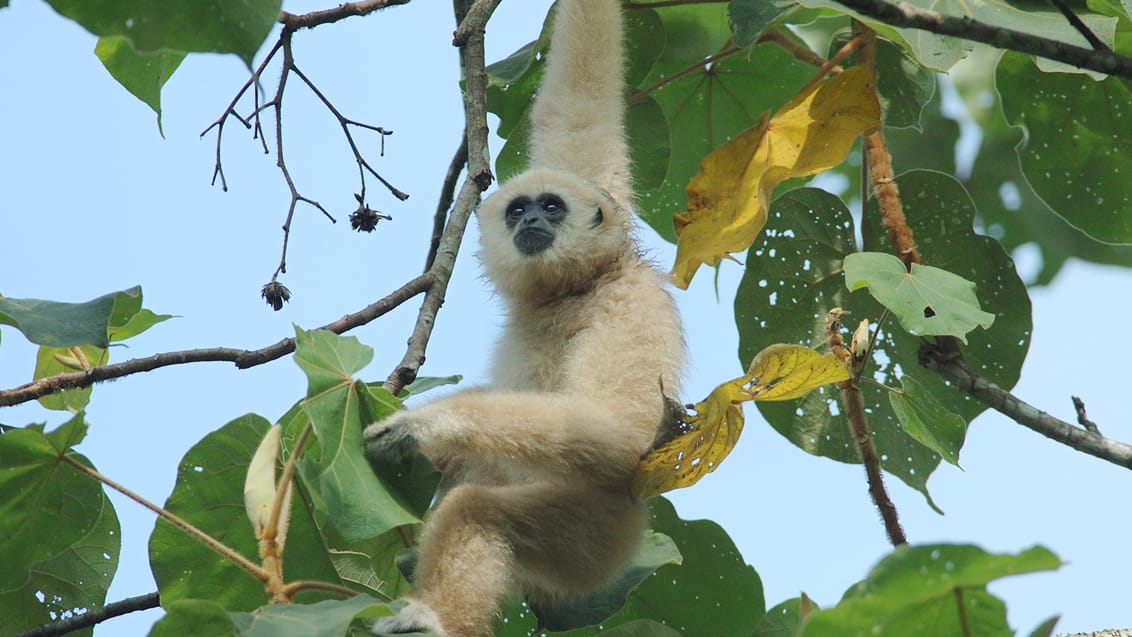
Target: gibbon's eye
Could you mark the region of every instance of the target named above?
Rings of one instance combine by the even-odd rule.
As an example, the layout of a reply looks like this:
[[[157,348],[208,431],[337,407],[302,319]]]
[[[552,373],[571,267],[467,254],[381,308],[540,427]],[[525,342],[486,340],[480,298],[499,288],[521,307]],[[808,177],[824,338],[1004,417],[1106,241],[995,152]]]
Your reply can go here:
[[[595,229],[600,226],[603,222],[604,218],[603,212],[599,207],[595,213],[592,220],[591,225],[591,229]]]
[[[538,203],[541,207],[548,221],[555,224],[561,222],[567,214],[567,208],[565,202],[558,196],[553,194],[545,193],[538,197]]]
[[[532,202],[528,197],[518,197],[510,202],[506,208],[505,213],[505,222],[509,228],[519,222],[527,212],[527,208]]]

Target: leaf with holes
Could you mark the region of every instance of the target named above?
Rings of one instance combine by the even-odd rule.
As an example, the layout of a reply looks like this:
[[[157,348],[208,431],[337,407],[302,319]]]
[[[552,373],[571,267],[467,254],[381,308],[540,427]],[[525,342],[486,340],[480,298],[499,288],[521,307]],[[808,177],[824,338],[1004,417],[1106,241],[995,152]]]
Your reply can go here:
[[[801,637],[843,637],[847,635],[868,635],[878,637],[948,637],[961,634],[1009,636],[1013,634],[1006,622],[1005,605],[986,591],[987,584],[1002,577],[1058,568],[1061,562],[1053,553],[1041,547],[1034,547],[1014,555],[995,555],[971,545],[925,545],[900,547],[874,567],[867,577],[849,590],[835,607],[813,613],[802,626]]]
[[[700,170],[687,185],[688,209],[673,218],[679,240],[672,277],[677,287],[686,288],[700,265],[715,265],[729,254],[747,249],[762,230],[772,190],[787,179],[812,175],[842,163],[856,137],[880,124],[880,108],[870,74],[863,68],[854,68],[818,83],[797,95],[779,109],[774,116],[712,152],[703,160]]]
[[[735,298],[735,318],[740,337],[739,357],[744,362],[767,345],[778,342],[825,344],[825,317],[836,306],[848,310],[854,319],[878,319],[885,309],[864,291],[850,294],[843,284],[842,261],[857,249],[852,218],[843,201],[825,192],[804,187],[784,194],[772,204],[764,233],[747,254],[747,269]],[[998,317],[991,328],[970,333],[967,361],[999,386],[1011,387],[1017,380],[1030,335],[1030,302],[1009,257],[993,239],[976,235],[972,228],[974,208],[962,187],[951,177],[929,171],[915,171],[899,176],[897,182],[910,210],[909,219],[924,259],[975,282],[981,306]],[[756,403],[770,425],[794,444],[809,453],[849,463],[860,463],[847,423],[833,392],[821,388],[797,401]],[[906,433],[893,410],[886,391],[867,382],[860,387],[883,468],[928,497],[927,481],[941,457]],[[919,338],[905,333],[894,322],[883,325],[876,340],[875,366],[866,370],[873,380],[894,387],[902,376],[912,376],[948,410],[969,422],[987,407],[958,393],[917,361]],[[866,213],[863,235],[871,250],[890,250],[882,228],[872,225],[877,213],[875,208]]]
[[[844,261],[845,281],[850,291],[866,288],[878,301],[892,312],[905,330],[914,335],[947,335],[956,337],[966,344],[966,334],[978,326],[988,330],[996,317],[980,309],[974,283],[940,268],[913,263],[909,272],[899,258],[891,254],[874,252],[849,254]]]

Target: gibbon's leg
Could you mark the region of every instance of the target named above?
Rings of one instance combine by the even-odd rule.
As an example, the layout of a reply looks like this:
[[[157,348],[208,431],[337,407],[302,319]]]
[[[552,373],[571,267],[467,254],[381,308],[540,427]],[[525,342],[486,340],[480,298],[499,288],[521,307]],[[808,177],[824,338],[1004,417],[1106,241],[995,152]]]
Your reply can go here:
[[[552,600],[597,589],[611,580],[638,545],[645,524],[644,506],[631,503],[628,497],[546,482],[523,485],[488,487],[466,484],[451,490],[428,520],[422,538],[412,597],[436,614],[448,637],[483,637],[490,634],[490,626],[503,598],[511,592],[528,592],[542,600]]]
[[[534,475],[570,475],[602,484],[628,486],[628,481],[641,455],[652,441],[662,413],[663,401],[658,389],[656,400],[656,415],[644,422],[641,415],[620,413],[583,397],[541,392],[511,392],[473,391],[455,395],[420,407],[397,413],[366,428],[364,435],[369,452],[376,456],[389,455],[402,456],[417,445],[438,467],[456,463],[474,466],[505,466]]]

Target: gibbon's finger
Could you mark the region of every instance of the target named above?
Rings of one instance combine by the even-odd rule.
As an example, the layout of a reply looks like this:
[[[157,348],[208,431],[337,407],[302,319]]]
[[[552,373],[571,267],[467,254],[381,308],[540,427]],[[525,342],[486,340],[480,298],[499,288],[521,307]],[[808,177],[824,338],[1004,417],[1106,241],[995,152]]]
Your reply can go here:
[[[367,456],[376,461],[400,460],[414,453],[419,446],[418,442],[407,427],[387,420],[369,425],[363,432],[363,436]]]

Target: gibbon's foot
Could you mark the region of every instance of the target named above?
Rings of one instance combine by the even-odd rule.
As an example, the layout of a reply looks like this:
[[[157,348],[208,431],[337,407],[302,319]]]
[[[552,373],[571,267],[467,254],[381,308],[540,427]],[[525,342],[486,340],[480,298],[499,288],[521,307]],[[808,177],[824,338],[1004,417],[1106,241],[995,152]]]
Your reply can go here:
[[[413,434],[412,415],[408,412],[400,412],[366,427],[363,433],[367,454],[374,459],[381,458],[399,460],[412,454],[419,446],[416,438]]]
[[[406,604],[396,615],[378,618],[373,625],[372,631],[376,634],[404,634],[420,632],[430,632],[439,637],[446,637],[447,633],[444,630],[436,613],[425,603],[408,598],[404,600]]]

